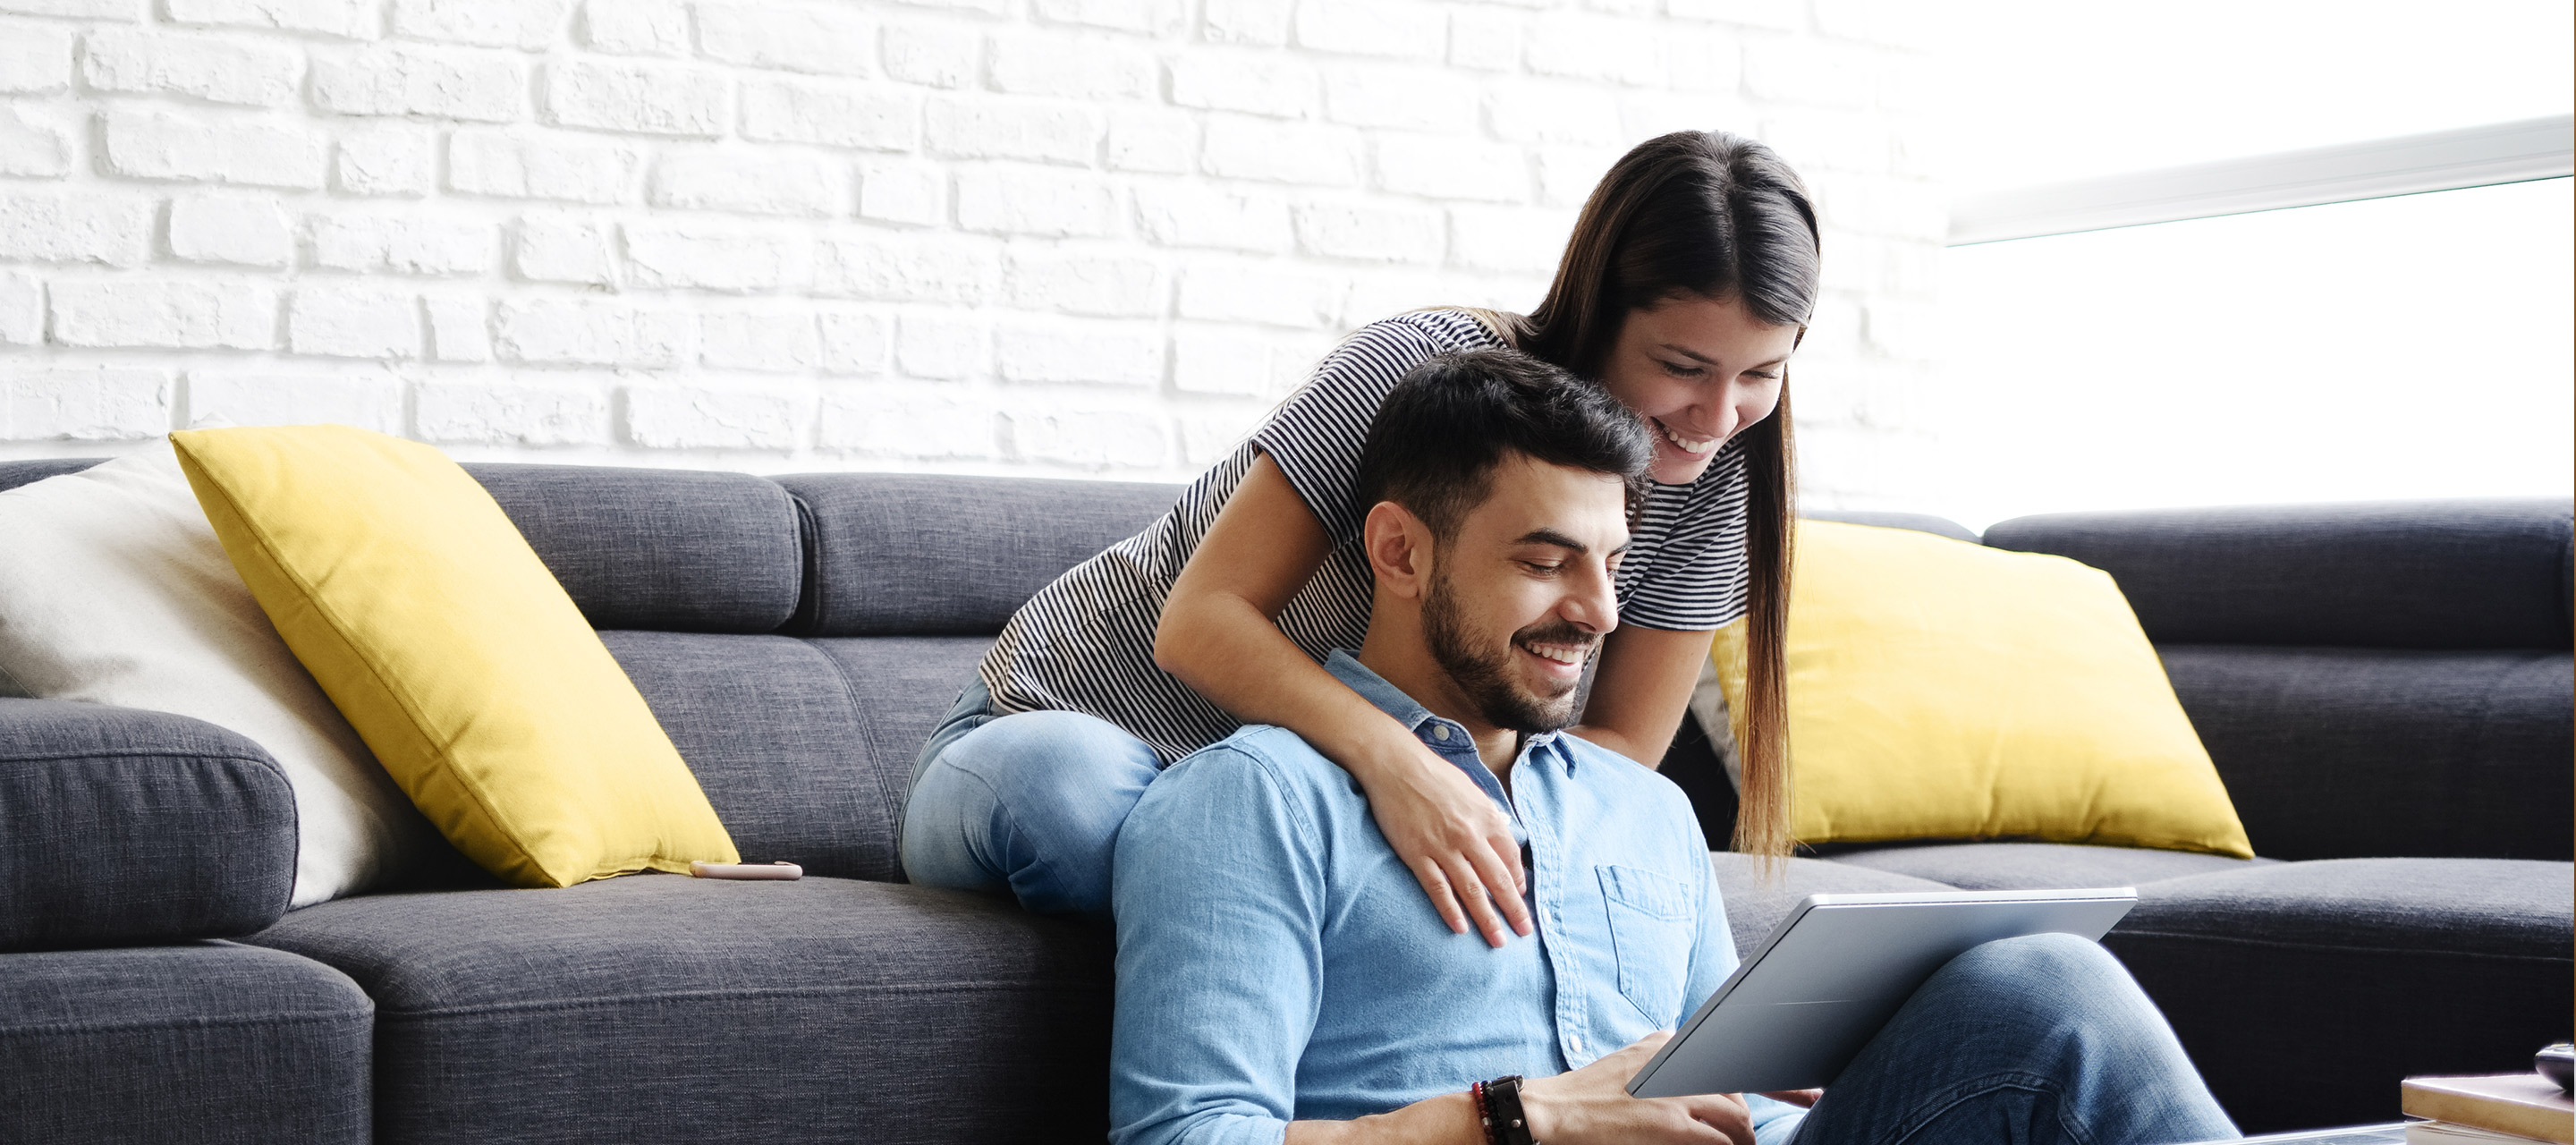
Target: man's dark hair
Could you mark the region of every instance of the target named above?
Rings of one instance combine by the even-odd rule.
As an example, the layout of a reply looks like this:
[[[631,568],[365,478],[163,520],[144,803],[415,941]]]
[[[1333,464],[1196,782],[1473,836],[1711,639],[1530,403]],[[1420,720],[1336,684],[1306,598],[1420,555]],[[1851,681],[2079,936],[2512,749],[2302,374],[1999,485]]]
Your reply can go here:
[[[1354,514],[1361,516],[1380,501],[1395,501],[1426,523],[1439,543],[1449,541],[1466,515],[1489,495],[1491,472],[1510,454],[1619,477],[1626,484],[1631,512],[1641,500],[1654,449],[1644,422],[1600,387],[1535,357],[1511,350],[1476,350],[1439,354],[1410,369],[1382,403],[1365,441],[1353,488]]]

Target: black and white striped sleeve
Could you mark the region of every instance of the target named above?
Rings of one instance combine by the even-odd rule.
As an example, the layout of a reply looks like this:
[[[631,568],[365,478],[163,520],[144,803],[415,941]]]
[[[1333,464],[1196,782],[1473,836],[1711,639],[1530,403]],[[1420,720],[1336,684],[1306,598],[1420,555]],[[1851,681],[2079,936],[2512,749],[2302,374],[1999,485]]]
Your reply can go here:
[[[1641,511],[1634,533],[1651,547],[1643,569],[1623,569],[1621,580],[1630,586],[1620,597],[1620,623],[1671,631],[1700,631],[1716,629],[1743,616],[1748,608],[1749,574],[1747,540],[1749,501],[1746,462],[1738,442],[1730,442],[1691,486],[1657,486]]]
[[[1449,326],[1464,322],[1471,338],[1483,331],[1464,315],[1415,314],[1379,321],[1358,330],[1321,361],[1308,383],[1284,402],[1251,438],[1275,463],[1336,544],[1357,534],[1363,515],[1351,502],[1352,486],[1370,425],[1389,392],[1412,367],[1442,352],[1476,344]]]

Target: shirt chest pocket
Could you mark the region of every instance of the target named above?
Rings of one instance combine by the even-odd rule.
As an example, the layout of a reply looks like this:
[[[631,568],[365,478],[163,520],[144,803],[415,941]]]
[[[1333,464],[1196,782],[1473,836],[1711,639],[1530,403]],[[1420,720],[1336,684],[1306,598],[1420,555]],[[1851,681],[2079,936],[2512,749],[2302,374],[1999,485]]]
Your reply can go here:
[[[1677,1019],[1696,933],[1695,889],[1674,877],[1635,867],[1603,865],[1596,868],[1606,908],[1620,993],[1657,1026],[1668,1026]]]

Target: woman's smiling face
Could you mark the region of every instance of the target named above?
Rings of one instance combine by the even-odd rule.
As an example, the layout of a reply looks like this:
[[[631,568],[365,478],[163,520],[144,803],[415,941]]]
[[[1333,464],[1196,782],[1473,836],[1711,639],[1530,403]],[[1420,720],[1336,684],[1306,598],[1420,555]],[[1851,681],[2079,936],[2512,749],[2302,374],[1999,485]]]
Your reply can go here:
[[[1761,323],[1737,298],[1714,300],[1698,295],[1674,295],[1653,306],[1629,311],[1600,371],[1602,384],[1621,402],[1650,421],[1658,445],[1650,476],[1657,482],[1678,485],[1697,480],[1724,441],[1773,413],[1778,404],[1786,361],[1797,345],[1801,327]]]

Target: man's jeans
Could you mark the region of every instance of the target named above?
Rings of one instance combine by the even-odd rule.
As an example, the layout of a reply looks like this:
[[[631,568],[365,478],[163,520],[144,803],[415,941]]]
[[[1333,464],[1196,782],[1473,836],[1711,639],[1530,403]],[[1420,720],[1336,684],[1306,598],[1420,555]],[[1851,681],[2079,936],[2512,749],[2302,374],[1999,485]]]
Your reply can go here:
[[[1780,1145],[1794,1131],[1796,1145],[2118,1145],[2201,1141],[2237,1137],[2235,1128],[2207,1090],[2162,1016],[2115,959],[2095,943],[2067,935],[2041,935],[1988,943],[1956,958],[1923,985],[1796,1127],[1786,1117],[1766,1127],[1761,1145]]]

